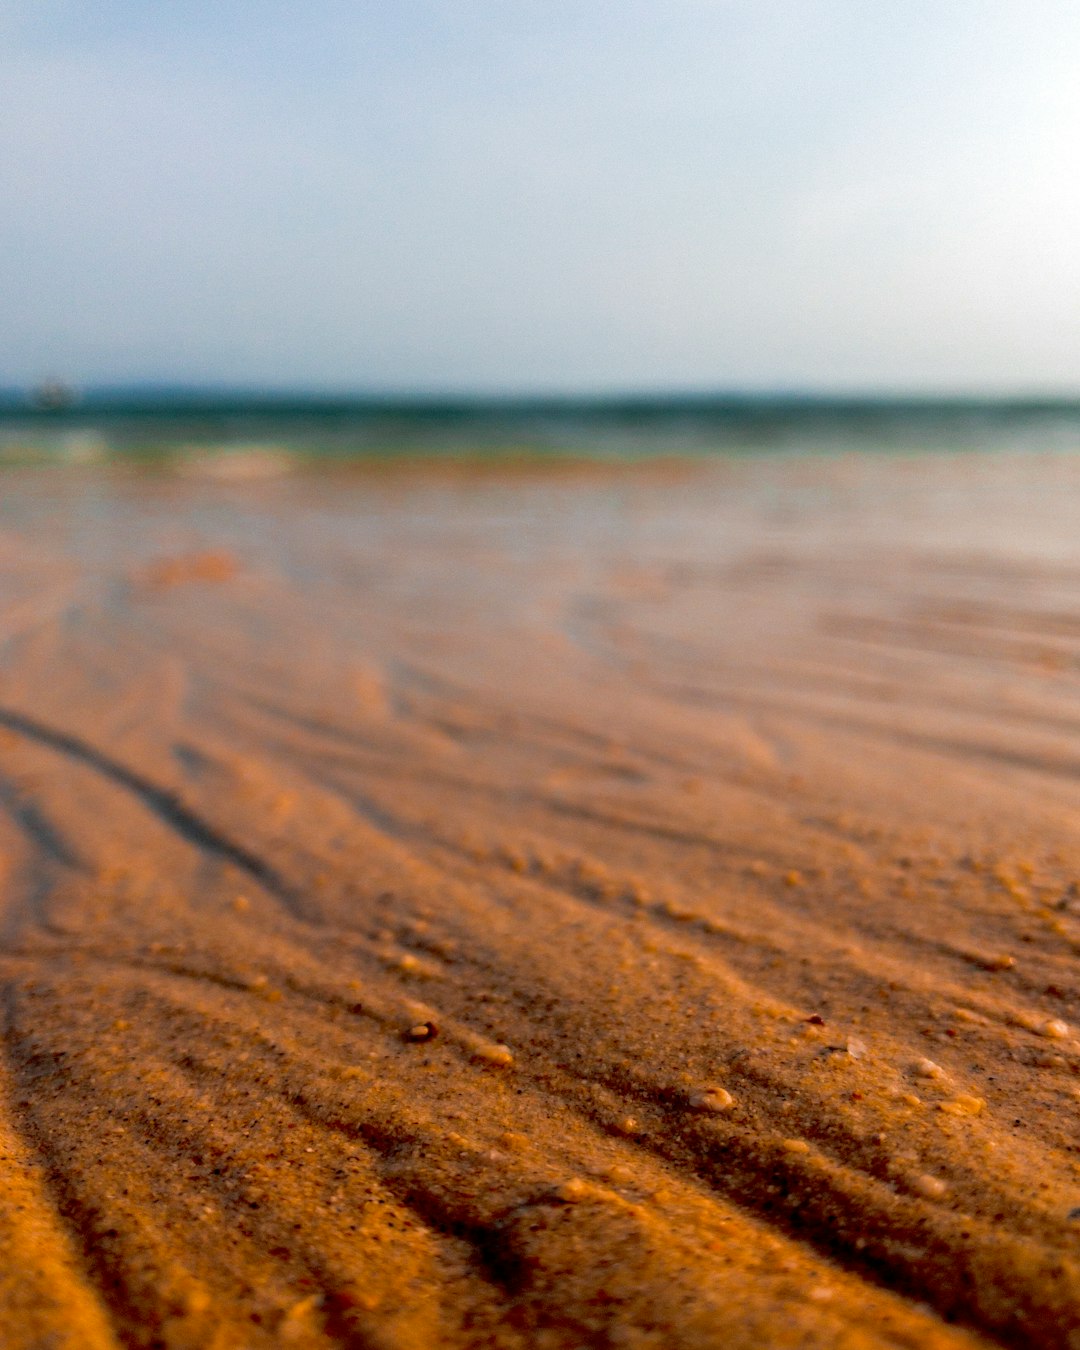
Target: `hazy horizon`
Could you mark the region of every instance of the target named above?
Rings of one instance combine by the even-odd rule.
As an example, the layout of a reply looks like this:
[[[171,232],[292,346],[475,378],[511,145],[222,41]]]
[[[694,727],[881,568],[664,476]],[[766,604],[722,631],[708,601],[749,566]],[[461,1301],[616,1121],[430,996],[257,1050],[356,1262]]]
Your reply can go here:
[[[423,405],[429,403],[493,405],[566,404],[589,406],[628,404],[781,404],[937,406],[1080,406],[1080,387],[1042,390],[1017,388],[992,390],[906,387],[745,385],[739,386],[603,386],[581,389],[418,385],[413,386],[274,383],[193,382],[146,379],[76,383],[49,376],[42,380],[0,386],[0,409],[32,406],[41,392],[55,386],[73,411],[89,404],[131,401],[214,401],[289,402]]]
[[[1068,398],[1080,394],[1080,204],[1072,158],[1080,111],[1080,10],[1062,0],[957,0],[945,7],[922,0],[888,11],[847,0],[629,0],[578,6],[566,0],[416,0],[406,9],[323,0],[303,9],[285,0],[197,0],[178,9],[107,0],[90,14],[72,0],[0,0],[0,388],[25,388],[53,376],[80,386],[129,385],[415,397],[771,395]]]

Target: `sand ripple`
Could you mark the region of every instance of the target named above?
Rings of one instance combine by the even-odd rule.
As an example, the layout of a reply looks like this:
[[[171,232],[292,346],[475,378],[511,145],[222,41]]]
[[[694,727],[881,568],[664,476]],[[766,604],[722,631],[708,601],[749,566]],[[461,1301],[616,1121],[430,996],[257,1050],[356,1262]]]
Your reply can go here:
[[[1001,461],[848,462],[515,478],[327,476],[263,482],[8,476],[0,528],[0,966],[6,1027],[0,1087],[0,1231],[11,1260],[0,1279],[5,1347],[494,1346],[1080,1346],[1080,1184],[1075,1122],[1080,1097],[1079,560],[1073,511],[1080,465]],[[1010,517],[1019,484],[1029,495],[1026,525]]]

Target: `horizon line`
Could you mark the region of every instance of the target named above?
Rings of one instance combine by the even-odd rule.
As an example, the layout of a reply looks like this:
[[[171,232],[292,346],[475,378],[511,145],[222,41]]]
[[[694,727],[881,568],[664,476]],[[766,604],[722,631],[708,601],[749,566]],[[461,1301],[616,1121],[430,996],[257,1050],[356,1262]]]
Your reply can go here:
[[[75,411],[89,403],[159,399],[220,401],[299,402],[314,405],[341,402],[375,405],[498,405],[507,406],[642,405],[662,402],[712,404],[793,403],[818,404],[910,404],[926,406],[1051,406],[1080,405],[1080,385],[1072,389],[1025,387],[1002,390],[971,388],[934,389],[923,386],[822,385],[604,386],[588,390],[510,387],[495,389],[473,386],[378,386],[165,380],[147,379],[85,382],[50,379],[30,384],[0,384],[0,408],[43,411],[35,401],[45,391],[61,391],[66,398],[57,411]]]

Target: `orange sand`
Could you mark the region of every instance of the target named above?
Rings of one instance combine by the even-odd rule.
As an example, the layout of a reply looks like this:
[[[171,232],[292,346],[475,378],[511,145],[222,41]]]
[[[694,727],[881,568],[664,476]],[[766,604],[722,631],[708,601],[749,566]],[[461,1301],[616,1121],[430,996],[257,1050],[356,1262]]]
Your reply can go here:
[[[10,472],[0,480],[0,873],[5,1036],[0,1087],[0,1343],[12,1350],[115,1347],[843,1347],[1080,1346],[1080,1018],[1080,458],[754,463],[579,473],[326,475],[249,482]]]

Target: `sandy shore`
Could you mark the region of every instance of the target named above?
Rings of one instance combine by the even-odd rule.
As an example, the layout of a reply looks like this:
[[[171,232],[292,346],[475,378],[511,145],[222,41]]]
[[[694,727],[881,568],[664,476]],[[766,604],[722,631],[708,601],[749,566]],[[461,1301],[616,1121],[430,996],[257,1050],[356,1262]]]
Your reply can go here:
[[[340,474],[243,482],[10,471],[0,482],[0,873],[5,1037],[0,1079],[0,1339],[9,1349],[137,1347],[843,1347],[1080,1346],[1080,506],[1080,459],[972,457],[492,474]]]

